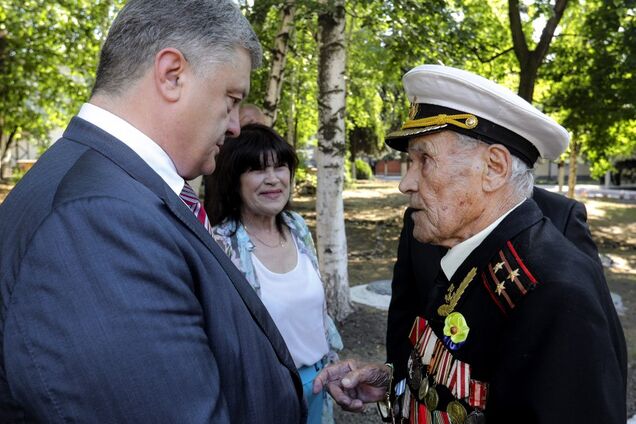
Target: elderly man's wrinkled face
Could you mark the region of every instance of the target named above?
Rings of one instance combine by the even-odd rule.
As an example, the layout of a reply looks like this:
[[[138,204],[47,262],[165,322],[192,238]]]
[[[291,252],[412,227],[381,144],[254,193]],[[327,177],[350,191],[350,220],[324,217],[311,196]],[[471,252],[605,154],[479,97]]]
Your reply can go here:
[[[473,235],[472,225],[486,207],[482,201],[482,176],[485,171],[481,157],[484,147],[482,143],[477,143],[466,145],[459,141],[455,133],[446,131],[410,139],[408,152],[411,164],[399,187],[400,191],[410,197],[409,206],[417,210],[411,215],[414,222],[414,236],[418,241],[451,247]]]

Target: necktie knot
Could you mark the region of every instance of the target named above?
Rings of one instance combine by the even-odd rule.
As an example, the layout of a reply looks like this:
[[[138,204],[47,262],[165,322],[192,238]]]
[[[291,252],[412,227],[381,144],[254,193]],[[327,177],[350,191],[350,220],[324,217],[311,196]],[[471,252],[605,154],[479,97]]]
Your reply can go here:
[[[207,215],[199,200],[198,196],[187,182],[184,182],[184,186],[179,196],[186,205],[193,213],[201,224],[210,232],[211,228]]]

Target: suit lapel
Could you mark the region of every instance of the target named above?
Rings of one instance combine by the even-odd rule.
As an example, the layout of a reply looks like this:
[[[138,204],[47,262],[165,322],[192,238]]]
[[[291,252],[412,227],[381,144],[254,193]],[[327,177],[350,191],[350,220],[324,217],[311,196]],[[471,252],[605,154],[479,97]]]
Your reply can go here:
[[[290,371],[294,379],[295,385],[302,391],[302,386],[295,367],[283,339],[262,303],[242,274],[222,251],[212,237],[199,222],[191,211],[169,187],[157,173],[133,151],[116,138],[84,120],[74,116],[64,134],[64,137],[89,147],[99,152],[119,166],[133,178],[143,184],[160,198],[175,217],[187,227],[205,246],[216,259],[228,276],[233,285],[249,311],[270,342],[280,360]]]

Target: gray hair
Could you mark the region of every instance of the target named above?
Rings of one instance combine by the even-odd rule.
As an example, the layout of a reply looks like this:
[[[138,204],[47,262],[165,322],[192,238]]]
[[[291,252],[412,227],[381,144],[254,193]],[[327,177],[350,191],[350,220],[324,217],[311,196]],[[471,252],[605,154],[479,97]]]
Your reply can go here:
[[[93,92],[120,94],[130,83],[137,81],[154,61],[156,53],[165,48],[171,47],[179,50],[190,63],[196,73],[201,74],[205,66],[231,61],[238,47],[246,49],[251,58],[252,69],[260,66],[262,58],[262,49],[257,37],[248,21],[242,14],[237,5],[230,0],[130,0],[119,13],[111,27],[102,49]]]
[[[522,160],[513,154],[511,154],[512,161],[510,182],[514,190],[520,197],[529,198],[532,196],[534,181],[533,168],[531,168]],[[480,140],[458,132],[454,132],[461,146],[467,149],[478,147],[479,143],[485,143]]]

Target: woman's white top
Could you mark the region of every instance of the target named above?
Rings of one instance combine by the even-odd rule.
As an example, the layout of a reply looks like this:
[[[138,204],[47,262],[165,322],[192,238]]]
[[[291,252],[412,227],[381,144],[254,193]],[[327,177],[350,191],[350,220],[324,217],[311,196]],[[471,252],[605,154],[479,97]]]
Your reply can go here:
[[[255,272],[261,285],[261,299],[279,330],[289,350],[297,368],[315,363],[321,359],[329,350],[326,338],[323,318],[324,294],[322,283],[308,256],[300,253],[296,244],[297,264],[291,271],[282,274],[271,272],[252,252],[252,258]]]

